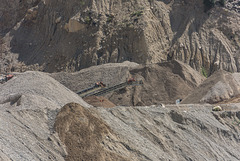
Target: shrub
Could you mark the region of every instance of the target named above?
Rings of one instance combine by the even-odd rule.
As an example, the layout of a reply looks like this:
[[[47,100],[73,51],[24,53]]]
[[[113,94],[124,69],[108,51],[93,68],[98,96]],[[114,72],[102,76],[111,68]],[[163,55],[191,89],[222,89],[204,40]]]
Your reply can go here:
[[[86,4],[85,3],[84,0],[81,0],[80,3],[82,6]]]
[[[91,18],[88,16],[86,16],[84,20],[86,24],[90,24],[91,22]]]
[[[113,15],[108,15],[107,18],[107,22],[109,23],[113,21],[114,17]]]
[[[142,15],[143,15],[143,11],[141,10],[134,12],[131,14],[131,17],[137,16],[138,17]]]
[[[208,73],[206,69],[203,67],[201,69],[201,74],[205,77],[207,78],[208,77]]]

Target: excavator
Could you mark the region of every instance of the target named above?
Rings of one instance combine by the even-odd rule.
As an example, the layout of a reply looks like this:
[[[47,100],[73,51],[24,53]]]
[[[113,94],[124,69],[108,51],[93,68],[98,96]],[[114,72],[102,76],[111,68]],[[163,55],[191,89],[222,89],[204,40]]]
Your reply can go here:
[[[95,83],[96,84],[92,87],[86,89],[76,93],[78,94],[78,95],[83,98],[89,96],[98,96],[106,94],[110,92],[118,90],[126,87],[127,86],[131,86],[142,85],[143,83],[143,81],[142,80],[138,81],[137,82],[134,78],[130,78],[125,82],[109,87],[105,87],[107,86],[101,82]]]

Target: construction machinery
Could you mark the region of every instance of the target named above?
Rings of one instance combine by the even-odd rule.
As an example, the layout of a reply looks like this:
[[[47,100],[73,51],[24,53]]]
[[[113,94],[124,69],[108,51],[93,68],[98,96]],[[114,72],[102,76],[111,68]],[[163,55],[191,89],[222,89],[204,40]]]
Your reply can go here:
[[[86,89],[82,91],[76,93],[80,96],[83,97],[84,97],[84,96],[96,91],[100,91],[99,90],[106,87],[106,85],[102,82],[96,82],[98,83],[94,83],[96,84],[92,87]]]
[[[6,82],[12,78],[13,78],[13,75],[11,74],[1,74],[0,77],[0,83],[2,84]]]
[[[133,78],[128,79],[126,82],[124,82],[110,87],[102,86],[104,85],[103,83],[99,85],[99,86],[95,84],[96,85],[92,87],[79,92],[77,94],[83,98],[89,96],[98,96],[106,94],[110,92],[118,90],[126,87],[127,86],[132,86],[141,85],[144,83],[140,80],[141,81],[137,81]]]

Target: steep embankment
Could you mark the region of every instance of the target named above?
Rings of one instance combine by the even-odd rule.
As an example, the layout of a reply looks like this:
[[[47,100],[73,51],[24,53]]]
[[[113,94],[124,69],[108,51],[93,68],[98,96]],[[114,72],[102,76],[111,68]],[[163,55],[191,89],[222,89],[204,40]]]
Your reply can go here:
[[[201,85],[192,92],[184,99],[182,103],[216,103],[229,100],[229,103],[231,103],[231,98],[233,97],[237,97],[240,93],[240,74],[238,73],[231,73],[223,71],[222,72],[221,70],[216,72],[202,83]]]
[[[101,108],[93,109],[89,111],[76,104],[68,104],[62,108],[57,117],[55,125],[56,130],[59,134],[61,139],[67,147],[68,153],[67,160],[79,160],[79,158],[86,160],[147,160],[212,160],[239,160],[240,156],[239,152],[240,148],[240,126],[239,128],[240,115],[239,108],[235,111],[211,112],[211,106],[189,105],[184,105],[179,108],[175,106],[168,106],[164,108],[160,106],[142,107],[129,107]]]
[[[28,65],[35,64],[29,68],[48,71],[74,71],[94,65],[112,62],[121,62],[128,60],[140,63],[157,63],[169,59],[175,59],[182,60],[196,69],[200,71],[202,66],[211,71],[220,68],[230,71],[239,71],[239,57],[240,37],[239,27],[240,17],[238,13],[231,9],[229,2],[228,9],[217,5],[211,10],[204,12],[205,8],[202,0],[177,1],[155,0],[151,1],[143,0],[132,0],[126,1],[120,0],[89,0],[85,1],[81,0],[60,1],[56,0],[38,0],[30,1],[26,0],[15,2],[12,6],[13,1],[0,0],[2,5],[7,7],[0,8],[0,13],[2,16],[0,24],[1,28],[0,33],[4,36],[1,55],[4,61],[1,61],[2,67],[2,71],[17,70],[26,70],[27,67],[21,63],[19,64],[14,60],[18,59]],[[237,8],[239,4],[233,4]]]
[[[55,117],[58,112],[58,110],[66,104],[72,102],[77,102],[87,108],[89,105],[84,102],[81,98],[52,78],[43,73],[37,72],[27,72],[22,74],[18,74],[13,78],[4,84],[0,84],[0,150],[0,160],[8,161],[9,160],[24,160],[28,161],[35,160],[48,160],[63,161],[66,154],[67,154],[63,145],[60,141],[57,134],[54,132],[53,127],[55,121]]]
[[[199,85],[200,85],[205,78],[196,71],[189,66],[178,61],[170,61],[165,63],[146,65],[140,66],[136,68],[129,71],[132,76],[137,79],[143,81],[143,85],[134,87],[131,86],[115,92],[111,95],[108,96],[111,101],[118,105],[134,106],[138,106],[158,104],[162,103],[167,104],[174,104],[175,100],[184,98]]]
[[[146,65],[138,65],[134,63],[126,62],[124,63],[99,65],[99,66],[87,68],[75,73],[54,73],[50,75],[70,89],[77,92],[82,90],[93,86],[97,82],[101,81],[109,87],[126,81],[128,78],[133,77],[138,80],[142,80],[144,85],[132,87],[134,86],[127,87],[115,92],[113,92],[104,96],[110,99],[114,104],[119,105],[124,105],[128,106],[135,105],[148,105],[164,103],[175,103],[176,99],[185,97],[199,85],[205,78],[196,71],[189,66],[185,64],[178,61],[170,61],[165,63]]]
[[[56,132],[58,132],[61,140],[66,145],[68,154],[65,159],[66,161],[87,160],[92,160],[101,161],[99,160],[119,161],[132,160],[129,158],[127,159],[128,156],[118,154],[112,150],[103,147],[105,138],[117,138],[117,136],[115,135],[107,124],[96,116],[90,111],[79,105],[80,104],[72,103],[64,106],[58,114],[56,118],[55,127]],[[115,150],[120,151],[120,147],[114,146]],[[127,149],[125,149],[125,153],[129,153]],[[120,144],[119,142],[115,144]]]

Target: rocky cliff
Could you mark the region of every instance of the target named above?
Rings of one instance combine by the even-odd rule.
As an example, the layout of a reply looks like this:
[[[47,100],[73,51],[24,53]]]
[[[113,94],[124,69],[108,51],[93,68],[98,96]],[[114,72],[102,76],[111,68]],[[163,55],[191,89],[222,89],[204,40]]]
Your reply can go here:
[[[126,60],[133,61],[139,63],[155,63],[171,59],[177,59],[189,64],[194,68],[200,71],[204,68],[210,73],[218,68],[230,71],[239,71],[239,56],[240,36],[239,25],[240,19],[238,7],[240,3],[232,2],[227,2],[226,7],[221,7],[216,4],[215,7],[207,11],[206,10],[202,0],[140,0],[136,1],[132,0],[99,0],[101,1],[89,0],[85,1],[79,0],[64,1],[62,0],[24,0],[16,2],[1,0],[4,7],[0,7],[1,21],[2,49],[1,56],[3,59],[1,63],[3,70],[25,70],[27,67],[23,64],[30,65],[35,69],[49,71],[76,71],[83,68],[110,62],[122,62]]]

